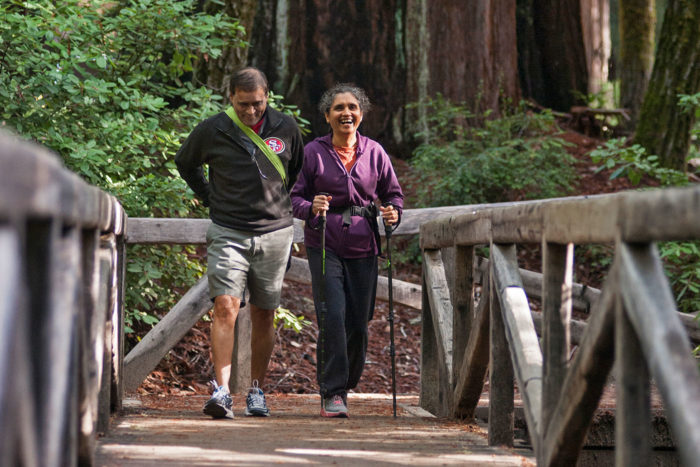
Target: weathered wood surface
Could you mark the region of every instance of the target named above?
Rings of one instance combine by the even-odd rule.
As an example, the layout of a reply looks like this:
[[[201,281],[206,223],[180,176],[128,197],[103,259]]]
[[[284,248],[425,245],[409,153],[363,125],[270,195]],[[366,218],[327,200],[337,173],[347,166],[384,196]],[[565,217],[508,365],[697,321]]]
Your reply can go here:
[[[579,311],[589,312],[598,300],[601,294],[601,290],[574,282],[571,287],[572,308]],[[520,268],[519,272],[525,292],[530,299],[542,300],[543,274]],[[684,327],[693,345],[700,345],[700,324],[697,318],[698,313],[685,313],[677,312],[676,315]],[[577,345],[583,329],[587,323],[583,321],[572,321],[571,335],[572,343]],[[479,257],[474,271],[483,274],[488,272],[490,261]],[[541,319],[537,312],[533,312],[533,318],[540,335],[539,323]],[[476,277],[477,282],[482,279]]]
[[[79,177],[65,168],[56,155],[41,146],[25,141],[0,131],[0,164],[3,169],[0,173],[0,218],[56,217],[68,224],[79,224],[85,228],[97,228],[102,231],[111,231],[121,235],[124,228],[125,218],[121,207],[114,197],[85,182]]]
[[[539,453],[542,430],[541,410],[542,404],[542,373],[543,359],[527,299],[518,272],[515,245],[503,245],[491,244],[493,287],[497,294],[505,326],[505,333],[513,363],[514,371],[523,403],[523,407],[530,437],[535,453]]]
[[[422,317],[421,344],[421,384],[420,403],[423,408],[435,414],[442,416],[449,416],[453,399],[452,366],[452,320],[453,316],[450,301],[449,291],[441,256],[440,251],[425,251],[423,257]]]
[[[482,286],[481,297],[473,315],[470,327],[468,329],[468,337],[466,347],[460,358],[455,358],[455,365],[459,364],[459,371],[455,376],[455,383],[453,409],[453,416],[459,418],[472,418],[482,393],[489,362],[489,340],[490,292],[489,282],[487,279]]]
[[[129,218],[126,240],[128,244],[206,244],[206,232],[212,222],[208,219],[166,218]],[[303,229],[301,220],[294,220],[294,242],[303,242]]]
[[[540,243],[544,237],[548,242],[581,244],[592,243],[614,243],[619,232],[623,240],[638,242],[693,239],[700,238],[700,221],[697,215],[700,210],[700,186],[684,188],[673,188],[638,192],[632,191],[613,194],[518,202],[503,206],[484,208],[473,208],[473,212],[447,216],[422,224],[420,230],[422,249],[433,249],[459,245],[488,244],[490,240],[499,243]],[[657,222],[653,219],[674,219],[674,222]]]
[[[690,353],[690,341],[697,342],[698,326],[693,316],[678,314],[659,259],[649,252],[651,242],[700,239],[700,186],[514,203],[445,216],[420,225],[420,246],[425,252],[490,244],[492,264],[478,259],[472,279],[476,280],[490,268],[496,297],[492,301],[492,312],[498,305],[501,311],[491,316],[491,365],[490,442],[512,443],[512,431],[508,427],[509,404],[513,394],[504,394],[502,375],[508,371],[499,340],[506,336],[533,445],[541,465],[575,465],[614,358],[615,303],[622,299],[628,326],[623,322],[618,326],[620,346],[621,414],[618,443],[626,444],[618,453],[622,465],[648,449],[647,427],[639,427],[648,416],[647,375],[638,368],[646,364],[660,389],[674,431],[685,435],[677,440],[682,461],[692,466],[700,456],[700,431],[690,421],[700,419],[700,378]],[[564,253],[564,244],[604,243],[617,245],[616,257],[602,292],[571,282],[570,245]],[[501,244],[538,243],[544,246],[545,281],[540,273],[523,271],[521,281],[514,248],[503,248]],[[586,325],[570,319],[571,308],[594,310]],[[466,353],[452,376],[461,389],[468,369]],[[545,310],[544,316],[529,311],[528,297],[541,300]],[[544,337],[544,351],[547,358],[544,371],[535,328],[539,328]],[[569,361],[569,346],[579,344],[573,361]],[[640,341],[638,350],[630,352],[636,337]],[[454,404],[457,409],[461,401],[456,392]],[[538,387],[543,376],[547,382],[542,390]],[[435,318],[424,310],[423,319]],[[439,348],[440,342],[430,344],[430,348]],[[454,288],[466,286],[456,281]]]
[[[474,284],[474,247],[456,247],[454,255],[454,276],[450,289],[453,305],[452,333],[453,353],[453,370],[452,381],[456,384],[461,370],[460,366],[467,346],[472,327],[474,302],[473,292]],[[453,284],[461,284],[461,287],[454,287]]]
[[[130,218],[128,223],[127,242],[131,244],[206,244],[206,231],[211,223],[210,219],[162,218]],[[396,236],[418,235],[420,224],[439,217],[456,213],[471,212],[476,209],[484,209],[495,205],[464,205],[433,208],[407,209],[403,211],[401,222],[397,229],[391,234]],[[294,242],[303,242],[303,222],[295,218],[294,223]],[[384,229],[380,228],[380,235],[384,236]],[[377,217],[380,226],[382,224],[381,217]]]
[[[104,309],[100,308],[99,297],[100,277],[99,232],[95,229],[83,230],[82,235],[82,298],[85,311],[80,318],[78,325],[80,336],[80,347],[86,349],[94,349],[94,352],[82,352],[80,356],[80,423],[78,461],[79,465],[93,465],[97,434],[97,428],[99,412],[99,394],[102,377],[102,358],[104,354],[104,329],[107,316]]]
[[[492,273],[489,280],[490,327],[489,366],[489,398],[488,417],[489,423],[488,442],[490,446],[500,445],[507,446],[513,446],[514,420],[514,372],[513,365],[510,355],[508,340],[506,336],[506,328],[498,294],[498,289]]]
[[[542,324],[541,328],[543,361],[542,412],[542,432],[545,433],[560,392],[566,373],[569,357],[571,339],[570,334],[570,326],[572,307],[571,293],[572,289],[573,259],[573,244],[566,245],[543,242],[542,247],[543,269],[542,294]]]
[[[114,197],[88,184],[64,167],[56,156],[39,146],[0,132],[0,230],[0,341],[0,352],[12,360],[0,359],[0,465],[89,465],[93,459],[96,431],[101,427],[106,430],[111,409],[121,405],[119,369],[121,359],[120,348],[113,345],[122,343],[123,293],[117,291],[113,309],[106,306],[114,283],[123,284],[123,256],[117,252],[126,225],[126,215]],[[111,270],[101,273],[97,254],[99,234],[109,234],[115,238]],[[102,374],[105,362],[109,362],[110,373],[106,380]],[[110,347],[102,346],[109,328]],[[108,403],[101,403],[105,385]],[[1,292],[9,286],[12,292]]]
[[[40,337],[46,344],[40,357],[44,367],[39,369],[43,374],[35,388],[41,401],[40,410],[45,419],[40,425],[40,457],[50,465],[75,465],[77,461],[77,436],[78,388],[75,353],[77,337],[76,322],[78,315],[78,275],[80,271],[78,262],[80,258],[77,228],[72,228],[62,231],[55,221],[46,226],[46,244],[42,246],[48,253],[45,259],[47,288],[40,290],[34,284],[30,284],[32,296],[47,294],[46,301],[31,299],[35,316],[45,314],[38,330]]]
[[[652,454],[651,443],[651,425],[650,382],[649,371],[644,356],[644,351],[624,309],[621,297],[616,298],[615,339],[615,348],[616,362],[615,366],[616,380],[615,445],[615,464],[619,466],[632,465],[642,467],[651,465]]]
[[[24,465],[39,465],[37,456],[39,448],[36,430],[33,421],[35,417],[35,406],[31,398],[31,368],[27,358],[19,358],[29,354],[29,316],[27,312],[26,293],[22,279],[22,264],[20,238],[15,231],[4,226],[0,230],[0,257],[4,259],[0,264],[0,401],[5,402],[0,404],[0,465],[9,466],[18,462]]]
[[[600,299],[596,302],[581,343],[567,373],[555,408],[551,415],[547,429],[543,436],[540,464],[545,466],[566,465],[575,465],[594,412],[598,405],[609,372],[613,364],[614,354],[614,306],[616,282],[614,264],[613,269],[607,278]]]
[[[434,414],[441,413],[440,386],[441,386],[440,375],[440,367],[442,364],[437,357],[438,353],[431,307],[426,284],[426,274],[422,275],[421,299],[422,303],[421,308],[421,338],[420,369],[421,381],[419,397],[420,401],[420,406],[424,409]]]
[[[421,306],[421,289],[420,285],[411,283],[393,278],[392,282],[393,288],[393,299],[395,303],[411,307],[419,310]],[[307,260],[303,258],[291,257],[291,266],[285,275],[284,279],[304,284],[311,284],[311,276]],[[388,301],[388,280],[386,276],[379,275],[378,278],[376,298],[384,301]]]
[[[650,371],[664,399],[666,415],[671,422],[681,460],[684,465],[696,465],[700,456],[700,429],[696,426],[700,416],[700,378],[696,361],[692,358],[690,342],[674,310],[674,301],[662,264],[655,246],[648,244],[632,244],[620,243],[618,249],[620,260],[620,287],[625,311],[642,345]]]
[[[141,340],[124,358],[124,385],[127,392],[134,391],[157,365],[161,360],[181,339],[207,311],[211,309],[212,305],[208,295],[208,285],[206,276],[203,276],[178,302]]]
[[[432,312],[435,336],[438,344],[438,356],[445,365],[449,376],[449,384],[451,387],[452,367],[452,321],[453,315],[452,308],[447,281],[441,257],[439,251],[425,251],[423,256],[424,266],[424,271],[426,282],[427,294]]]

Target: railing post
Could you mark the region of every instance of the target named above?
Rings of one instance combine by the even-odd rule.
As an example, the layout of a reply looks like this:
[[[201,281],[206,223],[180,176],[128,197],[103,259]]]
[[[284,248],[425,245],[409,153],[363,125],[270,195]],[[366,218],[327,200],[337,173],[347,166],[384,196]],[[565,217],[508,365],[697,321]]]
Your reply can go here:
[[[114,286],[113,282],[114,278],[115,258],[112,235],[104,235],[100,237],[99,250],[99,284],[98,313],[103,313],[105,324],[103,331],[103,354],[100,389],[98,405],[98,411],[97,430],[104,433],[108,431],[110,415],[113,405],[113,401],[116,397],[116,387],[113,383],[115,367],[115,348],[118,344],[115,335],[118,331],[118,322],[115,318],[113,295]]]
[[[24,258],[21,246],[20,236],[15,228],[0,225],[0,304],[0,466],[20,464],[27,467],[39,466],[39,431],[35,422],[32,376],[31,353],[28,347],[30,332],[29,326],[30,318]]]
[[[424,259],[422,278],[421,349],[420,372],[421,377],[419,403],[422,408],[432,413],[436,413],[439,409],[440,405],[438,389],[439,383],[439,373],[438,368],[440,363],[438,362],[439,354],[437,347],[439,344],[436,340],[428,289],[426,263]]]
[[[556,244],[543,241],[542,246],[543,271],[542,294],[543,318],[542,333],[543,367],[543,392],[542,409],[543,433],[546,433],[552,414],[556,407],[564,381],[568,364],[570,344],[570,324],[572,304],[571,294],[572,286],[573,254],[573,244]]]
[[[453,373],[452,378],[453,384],[452,391],[459,379],[459,373],[461,369],[461,365],[473,322],[473,311],[474,307],[473,292],[474,248],[470,246],[455,246],[454,286],[452,287],[453,307],[453,332],[452,336],[453,348]]]
[[[106,317],[99,305],[99,233],[96,228],[82,230],[82,307],[79,321],[80,349],[79,355],[80,363],[80,389],[79,393],[80,407],[80,425],[78,455],[79,464],[87,466],[94,464],[94,458],[98,413],[98,400],[104,354],[104,338],[103,331]]]
[[[0,351],[10,350],[8,363],[0,356],[0,464],[35,466],[90,464],[92,460],[95,412],[94,393],[99,374],[98,363],[104,355],[99,351],[102,320],[92,313],[96,308],[106,312],[99,300],[95,251],[99,231],[119,236],[122,246],[125,215],[116,199],[94,186],[89,185],[62,165],[59,157],[38,146],[0,132],[0,159],[4,170],[0,172],[0,241],[5,241],[0,246],[0,287],[11,285],[12,293],[0,293]],[[119,252],[121,273],[105,277],[105,281],[123,283],[124,248]],[[117,293],[116,308],[122,312],[123,293]],[[14,253],[4,250],[13,242]],[[11,300],[12,313],[5,313]],[[117,313],[117,321],[121,323],[121,313]],[[6,429],[14,433],[6,436]]]
[[[247,304],[239,310],[234,329],[234,347],[232,353],[232,365],[229,385],[231,393],[239,393],[246,392],[250,386],[251,374],[251,359],[252,355],[251,340],[252,327],[250,306]]]
[[[651,464],[651,421],[649,372],[639,339],[625,311],[621,296],[617,295],[615,306],[615,367],[617,379],[616,388],[617,393],[615,423],[615,466],[643,467]]]
[[[124,397],[124,354],[125,336],[124,332],[125,312],[124,302],[125,296],[126,252],[126,243],[123,231],[116,234],[116,249],[115,253],[116,259],[114,276],[115,278],[115,292],[114,317],[116,324],[115,336],[117,340],[117,344],[115,347],[116,354],[115,389],[112,401],[113,410],[121,410]],[[124,217],[121,207],[116,215],[120,215]]]
[[[490,268],[490,364],[489,381],[489,416],[488,445],[493,446],[498,445],[513,446],[514,424],[514,371],[507,340],[505,334],[506,330],[498,296],[500,292],[494,279],[494,264],[492,260]]]

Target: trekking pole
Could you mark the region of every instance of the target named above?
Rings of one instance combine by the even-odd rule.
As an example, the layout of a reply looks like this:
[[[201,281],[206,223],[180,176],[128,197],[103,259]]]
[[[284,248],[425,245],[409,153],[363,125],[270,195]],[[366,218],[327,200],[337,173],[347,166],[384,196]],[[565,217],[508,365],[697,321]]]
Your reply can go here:
[[[324,382],[325,360],[325,320],[327,312],[326,295],[326,249],[325,244],[326,223],[327,219],[325,209],[321,213],[320,223],[322,258],[322,277],[320,293],[320,310],[319,336],[321,348],[320,351],[320,362],[319,381],[322,394],[325,390]],[[322,192],[319,195],[328,196],[328,193]]]
[[[390,243],[393,226],[384,222],[385,235],[386,239],[387,259],[387,267],[389,310],[388,320],[390,325],[390,350],[391,364],[392,384],[393,406],[393,415],[395,419],[397,415],[396,404],[396,375],[395,354],[394,331],[393,289],[392,278],[391,251],[391,245]]]

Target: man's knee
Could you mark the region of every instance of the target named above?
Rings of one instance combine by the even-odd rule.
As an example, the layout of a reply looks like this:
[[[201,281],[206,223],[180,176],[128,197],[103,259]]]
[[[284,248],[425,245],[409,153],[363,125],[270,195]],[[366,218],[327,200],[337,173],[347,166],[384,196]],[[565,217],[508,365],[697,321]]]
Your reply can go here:
[[[274,309],[271,310],[258,308],[258,307],[251,304],[250,311],[251,309],[251,322],[253,326],[269,327],[273,326],[275,311]]]
[[[234,324],[239,310],[240,303],[240,299],[229,295],[220,295],[215,298],[213,313],[215,321],[218,321],[223,323]]]

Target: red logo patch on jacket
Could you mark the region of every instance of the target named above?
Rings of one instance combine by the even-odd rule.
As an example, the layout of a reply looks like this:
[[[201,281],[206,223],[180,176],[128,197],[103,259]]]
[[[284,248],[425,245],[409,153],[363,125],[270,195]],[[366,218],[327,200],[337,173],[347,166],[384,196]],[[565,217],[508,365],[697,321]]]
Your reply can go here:
[[[271,137],[264,140],[264,141],[276,154],[280,154],[284,151],[286,147],[284,141],[276,137]]]

